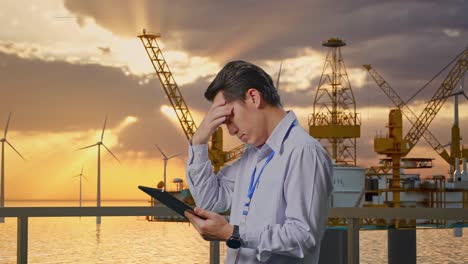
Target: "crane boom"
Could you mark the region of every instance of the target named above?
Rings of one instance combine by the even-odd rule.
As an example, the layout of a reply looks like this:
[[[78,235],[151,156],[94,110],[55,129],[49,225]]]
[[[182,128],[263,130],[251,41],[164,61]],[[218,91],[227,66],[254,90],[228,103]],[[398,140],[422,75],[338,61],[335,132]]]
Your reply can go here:
[[[157,74],[164,91],[166,94],[176,114],[186,136],[189,141],[194,134],[197,128],[195,123],[176,82],[173,76],[158,44],[157,39],[161,34],[144,34],[138,36],[144,46],[146,51]]]
[[[156,72],[164,91],[166,94],[175,112],[185,134],[189,141],[195,133],[197,127],[187,106],[173,75],[157,41],[161,34],[148,34],[143,30],[143,34],[138,36],[139,37]],[[209,155],[216,172],[227,162],[234,160],[241,156],[245,145],[240,145],[229,151],[225,152],[222,149],[223,144],[222,139],[222,130],[218,129],[211,138],[210,143]]]
[[[410,149],[415,145],[426,130],[435,117],[442,106],[445,102],[448,96],[451,94],[466,72],[468,67],[468,48],[465,48],[464,52],[460,56],[455,65],[450,71],[447,76],[444,80],[441,85],[435,93],[432,98],[427,104],[425,108],[421,114],[413,125],[408,132],[405,138],[410,144]]]
[[[396,92],[385,80],[370,64],[367,64],[362,66],[366,69],[377,84],[387,96],[393,102],[395,106],[402,110],[403,115],[407,118],[411,125],[415,124],[417,120],[417,116],[402,99]],[[430,145],[446,162],[450,163],[450,156],[443,146],[429,130],[430,129],[426,129],[422,135],[425,139]]]

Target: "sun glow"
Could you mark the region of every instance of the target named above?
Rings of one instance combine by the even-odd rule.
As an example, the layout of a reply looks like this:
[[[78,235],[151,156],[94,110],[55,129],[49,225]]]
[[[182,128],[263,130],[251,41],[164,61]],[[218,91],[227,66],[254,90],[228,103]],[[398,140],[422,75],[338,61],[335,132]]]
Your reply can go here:
[[[55,199],[76,200],[79,196],[79,179],[74,177],[83,169],[83,173],[88,180],[83,181],[83,200],[96,200],[97,151],[96,147],[79,150],[77,149],[94,144],[101,139],[102,127],[96,129],[61,133],[20,133],[13,130],[9,131],[9,139],[16,149],[26,158],[26,162],[21,159],[10,149],[6,149],[6,173],[5,196],[7,201],[24,199],[45,200]],[[163,163],[160,159],[155,159],[136,151],[121,152],[118,147],[121,142],[118,136],[124,129],[138,121],[136,117],[128,116],[119,122],[108,120],[103,142],[119,159],[119,164],[103,147],[101,150],[102,200],[117,199],[146,199],[145,195],[135,187],[139,185],[154,185],[162,179]],[[185,171],[183,159],[175,158],[167,168],[168,182],[171,183],[173,178],[184,178]]]
[[[126,128],[131,125],[137,122],[138,120],[138,118],[133,116],[127,116],[124,120],[119,123],[116,129],[116,133],[119,133]]]
[[[178,119],[176,114],[172,107],[171,107],[167,105],[161,105],[160,110],[161,114],[162,113],[172,121],[175,123],[178,123]]]

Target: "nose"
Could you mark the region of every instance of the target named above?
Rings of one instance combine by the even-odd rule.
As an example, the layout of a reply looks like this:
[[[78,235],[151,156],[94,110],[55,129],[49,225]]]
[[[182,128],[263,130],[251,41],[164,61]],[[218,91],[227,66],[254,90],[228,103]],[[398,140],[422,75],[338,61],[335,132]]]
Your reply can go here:
[[[232,122],[228,122],[227,124],[226,122],[226,126],[228,130],[230,135],[232,136],[237,134],[238,130],[238,129]]]

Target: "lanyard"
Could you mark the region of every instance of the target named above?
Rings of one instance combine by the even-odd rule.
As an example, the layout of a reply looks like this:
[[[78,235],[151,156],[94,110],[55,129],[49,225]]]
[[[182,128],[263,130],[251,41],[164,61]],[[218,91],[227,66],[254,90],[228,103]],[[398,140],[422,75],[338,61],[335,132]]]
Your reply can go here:
[[[273,150],[272,150],[267,158],[260,171],[255,181],[255,176],[257,167],[256,166],[252,174],[250,182],[247,196],[248,198],[248,202],[246,202],[244,206],[249,207],[251,199],[252,198],[256,188],[258,185],[259,179],[260,179],[265,168],[271,160],[275,154]],[[247,215],[248,214],[248,210],[244,210],[243,213],[243,215]]]
[[[260,172],[255,181],[255,184],[254,181],[256,170],[256,166],[252,174],[247,195],[248,197],[250,201],[252,197],[258,184],[260,178],[261,178],[263,171],[274,155],[275,154],[273,150],[272,150],[266,160],[260,171]]]

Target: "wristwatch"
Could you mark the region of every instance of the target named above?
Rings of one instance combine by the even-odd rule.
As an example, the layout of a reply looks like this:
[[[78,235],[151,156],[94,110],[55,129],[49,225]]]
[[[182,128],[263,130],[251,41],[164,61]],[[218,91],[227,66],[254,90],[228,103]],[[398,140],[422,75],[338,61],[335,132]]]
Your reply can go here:
[[[230,248],[237,249],[241,247],[241,240],[239,230],[239,226],[237,225],[232,226],[234,227],[232,236],[226,240],[226,245]]]

